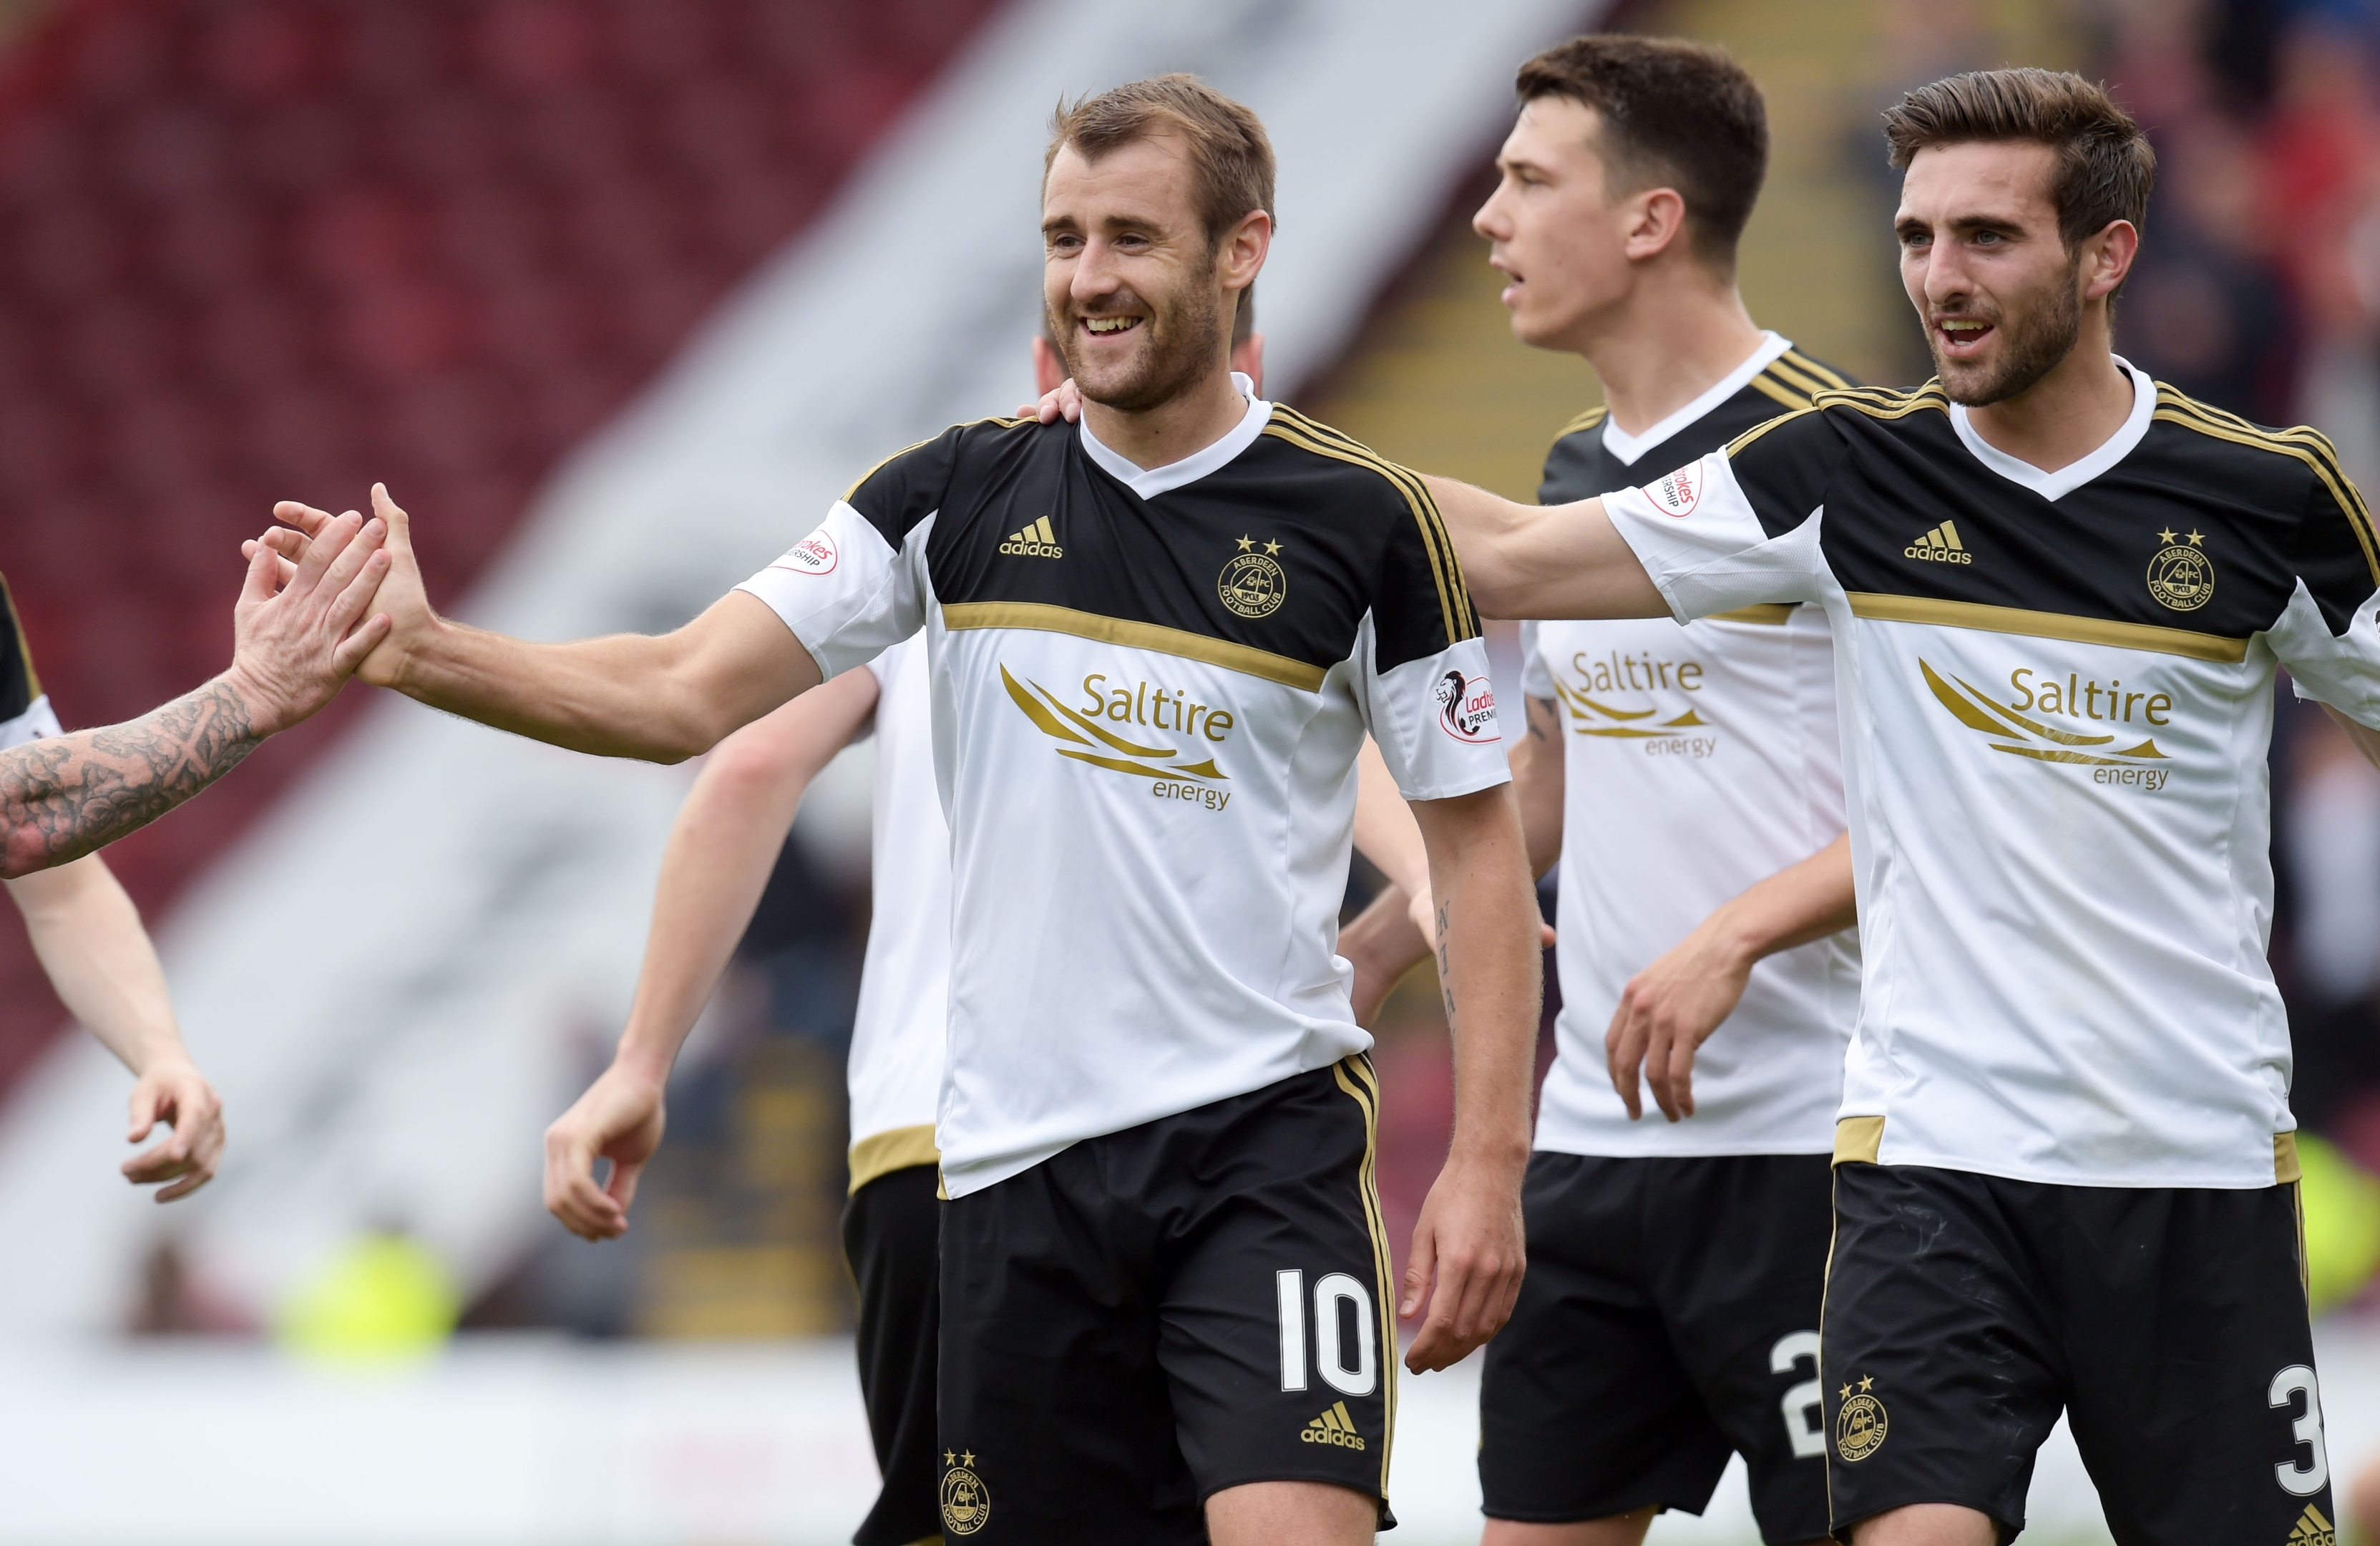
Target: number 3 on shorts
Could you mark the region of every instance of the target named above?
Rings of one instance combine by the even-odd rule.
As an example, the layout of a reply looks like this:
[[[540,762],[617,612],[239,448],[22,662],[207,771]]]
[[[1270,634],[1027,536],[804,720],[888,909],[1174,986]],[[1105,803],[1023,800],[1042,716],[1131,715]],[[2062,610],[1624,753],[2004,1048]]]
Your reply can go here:
[[[2304,1497],[2319,1493],[2328,1484],[2329,1473],[2315,1370],[2305,1365],[2292,1365],[2275,1374],[2268,1392],[2269,1405],[2275,1408],[2288,1408],[2301,1394],[2304,1398],[2304,1413],[2293,1420],[2290,1432],[2297,1444],[2307,1453],[2307,1462],[2301,1464],[2295,1459],[2274,1466],[2278,1486],[2294,1496]]]
[[[1314,1323],[1318,1343],[1315,1363],[1323,1381],[1345,1396],[1370,1395],[1378,1384],[1376,1323],[1370,1296],[1361,1281],[1344,1272],[1330,1272],[1317,1280],[1313,1294]],[[1281,1389],[1285,1392],[1305,1391],[1307,1364],[1305,1301],[1303,1271],[1292,1269],[1276,1272],[1281,1361]],[[1352,1363],[1342,1305],[1353,1303]]]

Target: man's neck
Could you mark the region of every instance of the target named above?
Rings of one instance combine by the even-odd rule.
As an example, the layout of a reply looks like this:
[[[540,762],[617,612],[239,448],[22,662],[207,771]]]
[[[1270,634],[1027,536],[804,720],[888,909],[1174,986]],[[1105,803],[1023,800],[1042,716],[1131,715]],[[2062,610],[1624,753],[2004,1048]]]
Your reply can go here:
[[[1575,348],[1597,372],[1610,420],[1629,435],[1639,435],[1694,401],[1738,368],[1760,345],[1762,338],[1732,283],[1717,282],[1700,272],[1670,281],[1647,276],[1618,309],[1596,321]]]
[[[2045,472],[2055,472],[2094,453],[2121,429],[2135,407],[2134,381],[2112,358],[2106,327],[2086,327],[2079,343],[2059,364],[2022,393],[1999,402],[1968,409],[1968,423],[1987,444]]]
[[[1222,365],[1184,392],[1151,408],[1135,411],[1120,410],[1085,398],[1082,424],[1099,444],[1147,471],[1192,456],[1229,433],[1246,416],[1247,403],[1232,380],[1227,363]]]

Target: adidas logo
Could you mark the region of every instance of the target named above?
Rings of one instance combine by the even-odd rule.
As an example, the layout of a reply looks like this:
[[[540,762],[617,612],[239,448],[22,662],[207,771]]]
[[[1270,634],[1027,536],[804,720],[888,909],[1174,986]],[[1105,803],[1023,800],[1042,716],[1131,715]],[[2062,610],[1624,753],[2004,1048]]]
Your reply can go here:
[[[2288,1537],[2286,1546],[2336,1546],[2337,1537],[2334,1526],[2316,1507],[2308,1504]]]
[[[999,544],[998,551],[1002,554],[1055,558],[1062,558],[1063,549],[1056,543],[1050,523],[1046,516],[1009,537]]]
[[[1301,1431],[1301,1440],[1305,1443],[1329,1444],[1361,1452],[1366,1449],[1366,1440],[1358,1432],[1343,1401],[1339,1401],[1324,1411]]]
[[[1965,565],[1973,563],[1972,555],[1961,544],[1952,521],[1947,520],[1925,533],[1903,550],[1905,557],[1934,562]]]

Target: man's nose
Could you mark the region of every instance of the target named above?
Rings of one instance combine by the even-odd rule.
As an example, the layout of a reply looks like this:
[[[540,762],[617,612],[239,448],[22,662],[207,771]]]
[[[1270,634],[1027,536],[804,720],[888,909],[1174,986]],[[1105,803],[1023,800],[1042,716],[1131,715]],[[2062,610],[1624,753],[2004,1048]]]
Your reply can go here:
[[[1071,292],[1077,300],[1095,298],[1112,293],[1119,286],[1112,250],[1108,244],[1095,239],[1087,243],[1075,264],[1070,286]]]
[[[1491,241],[1507,239],[1511,228],[1502,210],[1502,190],[1500,186],[1483,203],[1474,216],[1472,226],[1476,234]]]

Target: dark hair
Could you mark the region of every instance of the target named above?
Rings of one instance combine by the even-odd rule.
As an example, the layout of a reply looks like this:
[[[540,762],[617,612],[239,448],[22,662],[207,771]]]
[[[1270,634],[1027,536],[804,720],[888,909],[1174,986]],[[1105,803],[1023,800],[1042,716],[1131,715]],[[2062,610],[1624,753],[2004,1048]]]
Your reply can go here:
[[[2069,249],[2118,219],[2142,226],[2155,177],[2155,154],[2143,130],[2101,87],[2073,73],[2023,67],[1959,74],[1912,91],[1883,115],[1891,165],[1905,169],[1922,149],[1980,141],[2033,141],[2056,151],[2058,167],[2051,193],[2062,241]]]
[[[1089,162],[1133,143],[1170,134],[1183,137],[1196,177],[1200,217],[1211,241],[1252,212],[1272,213],[1276,161],[1267,133],[1255,113],[1186,73],[1171,73],[1129,83],[1067,103],[1062,100],[1052,118],[1050,141],[1045,155],[1045,176],[1060,151],[1071,144]]]
[[[1518,71],[1516,91],[1524,104],[1548,96],[1566,98],[1596,111],[1601,118],[1600,154],[1614,192],[1633,192],[1665,184],[1675,189],[1684,203],[1689,233],[1700,258],[1731,272],[1737,246],[1764,181],[1769,142],[1762,92],[1743,68],[1717,47],[1674,39],[1598,34],[1573,38],[1529,59]]]

